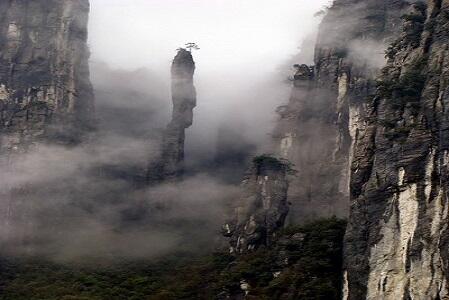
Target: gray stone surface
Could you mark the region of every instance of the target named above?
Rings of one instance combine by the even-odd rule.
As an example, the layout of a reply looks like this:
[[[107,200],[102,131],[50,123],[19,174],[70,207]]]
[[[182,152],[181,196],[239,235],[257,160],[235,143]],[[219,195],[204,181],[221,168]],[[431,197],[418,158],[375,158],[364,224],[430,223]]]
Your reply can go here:
[[[193,110],[196,106],[196,92],[193,81],[195,69],[195,64],[191,52],[181,48],[178,52],[173,61],[171,69],[172,83],[172,100],[173,104],[172,119],[163,133],[159,157],[150,163],[148,174],[148,179],[150,183],[165,181],[177,180],[181,178],[184,172],[184,156],[185,130],[193,124]]]
[[[293,224],[316,218],[336,215],[342,217],[347,216],[349,208],[349,169],[353,144],[359,128],[364,126],[363,118],[365,114],[365,98],[374,93],[376,88],[375,79],[385,62],[384,52],[388,44],[400,29],[402,10],[406,7],[405,1],[377,0],[336,0],[328,11],[320,26],[315,52],[314,66],[310,66],[309,71],[305,65],[296,65],[296,74],[292,77],[293,85],[291,97],[288,104],[278,109],[279,119],[274,133],[276,154],[291,161],[298,172],[297,176],[290,178],[289,200],[292,204],[289,219]]]
[[[0,1],[0,152],[4,154],[22,152],[35,143],[43,140],[69,144],[79,142],[83,132],[90,129],[93,124],[93,93],[89,78],[87,38],[87,26],[89,7],[88,0],[13,0],[15,1]]]
[[[287,177],[289,170],[289,166],[284,162],[271,157],[262,156],[255,158],[253,163],[241,185],[241,196],[234,204],[234,211],[232,217],[223,227],[222,231],[223,235],[229,238],[230,244],[230,252],[237,254],[255,250],[262,246],[270,246],[271,242],[279,229],[283,228],[286,216],[289,210],[287,199],[288,184]]]
[[[403,29],[387,52],[388,62],[380,77],[377,91],[366,103],[367,109],[363,121],[366,125],[358,130],[355,141],[354,154],[351,170],[351,209],[345,244],[346,271],[345,276],[345,299],[448,299],[449,293],[447,284],[448,272],[448,219],[447,186],[449,140],[447,107],[449,98],[449,0],[429,0],[425,6],[422,1],[412,5],[404,18]]]
[[[13,248],[15,244],[9,241],[25,241],[21,246],[31,241],[30,232],[37,229],[37,225],[31,216],[37,207],[53,196],[48,190],[62,184],[53,182],[37,188],[32,182],[20,182],[17,178],[29,176],[28,171],[33,174],[35,166],[32,161],[30,168],[17,171],[17,164],[29,157],[38,144],[71,146],[80,143],[87,132],[94,128],[94,101],[93,90],[89,78],[87,36],[87,25],[89,10],[89,0],[12,0],[0,2],[0,169],[4,179],[0,187],[1,239],[7,239],[9,243],[2,243],[2,247],[9,246]],[[51,166],[37,174],[36,178],[45,177]],[[53,153],[55,157],[59,154]]]

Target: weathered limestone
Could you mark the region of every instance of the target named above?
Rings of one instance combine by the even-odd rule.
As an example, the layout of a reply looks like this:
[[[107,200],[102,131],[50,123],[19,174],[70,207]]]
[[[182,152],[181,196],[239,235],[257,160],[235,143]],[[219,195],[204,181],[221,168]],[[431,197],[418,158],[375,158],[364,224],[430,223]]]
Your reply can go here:
[[[315,66],[295,65],[296,73],[293,77],[293,90],[288,104],[277,109],[280,116],[274,135],[278,155],[291,161],[298,171],[297,176],[291,178],[291,186],[289,190],[289,200],[292,204],[289,219],[295,223],[310,219],[335,215],[343,217],[347,216],[349,203],[349,169],[353,144],[359,131],[364,127],[365,98],[374,93],[376,88],[375,79],[384,63],[384,52],[389,42],[400,29],[402,11],[405,6],[405,1],[377,0],[336,0],[323,20],[319,31],[315,53]]]
[[[22,1],[0,1],[0,152],[4,155],[24,151],[35,143],[43,140],[68,144],[78,142],[84,132],[93,126],[93,93],[89,78],[87,38],[87,26],[89,7],[89,0],[50,0]]]
[[[223,226],[222,234],[230,239],[230,252],[238,254],[254,250],[262,246],[269,246],[276,234],[276,231],[282,228],[289,209],[287,199],[288,184],[287,177],[289,170],[289,165],[284,162],[268,156],[262,156],[254,159],[253,165],[249,171],[247,176],[242,183],[242,193],[240,199],[235,205],[233,218]]]
[[[163,134],[160,157],[150,164],[148,175],[150,183],[165,180],[175,180],[181,178],[184,172],[184,152],[185,130],[193,124],[193,110],[196,105],[196,92],[193,81],[193,77],[195,69],[195,64],[191,52],[181,48],[178,52],[173,61],[171,70],[172,80],[172,98],[173,104],[172,119]]]
[[[0,187],[0,217],[1,237],[9,242],[0,246],[14,248],[14,242],[25,244],[32,240],[31,232],[38,227],[31,216],[35,202],[33,196],[46,190],[48,186],[35,187],[31,182],[19,186],[10,178],[22,175],[16,169],[16,163],[23,153],[28,152],[40,143],[67,145],[80,143],[83,137],[94,125],[94,105],[93,92],[89,77],[87,37],[87,25],[89,10],[89,0],[11,0],[0,2],[0,169],[4,178]],[[51,196],[46,194],[42,199]]]
[[[387,51],[388,62],[382,73],[376,93],[366,103],[365,127],[359,131],[354,142],[354,156],[351,169],[351,210],[345,244],[346,276],[346,299],[449,299],[449,290],[447,285],[449,260],[447,251],[449,243],[448,226],[448,162],[449,140],[448,131],[449,119],[447,108],[449,97],[449,1],[430,0],[413,4],[404,17],[403,31]]]

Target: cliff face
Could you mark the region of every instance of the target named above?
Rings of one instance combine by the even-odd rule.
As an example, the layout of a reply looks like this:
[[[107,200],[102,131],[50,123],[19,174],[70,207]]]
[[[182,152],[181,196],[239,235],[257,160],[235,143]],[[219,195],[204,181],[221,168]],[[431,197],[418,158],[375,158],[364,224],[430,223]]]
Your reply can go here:
[[[315,66],[295,65],[296,73],[293,78],[293,91],[288,104],[277,109],[280,117],[275,133],[275,139],[279,155],[290,160],[298,171],[297,176],[292,178],[288,201],[292,202],[291,216],[292,222],[301,222],[308,218],[337,215],[346,217],[349,204],[349,171],[353,142],[359,128],[365,126],[362,120],[365,113],[365,98],[375,92],[375,79],[385,61],[384,53],[389,41],[400,29],[402,11],[406,6],[404,1],[371,0],[367,1],[345,0],[336,0],[325,17],[320,27],[315,53]]]
[[[56,141],[60,143],[71,143],[79,141],[81,133],[92,126],[93,112],[93,91],[89,80],[87,38],[87,25],[89,6],[88,0],[53,0],[19,1],[0,1],[0,153],[22,152],[36,142],[46,140]]]
[[[449,0],[411,1],[366,1],[336,0],[322,23],[315,53],[315,67],[296,65],[293,93],[288,105],[278,109],[281,117],[277,130],[278,153],[292,161],[299,172],[297,179],[292,178],[289,200],[293,203],[293,221],[301,221],[305,216],[344,212],[345,202],[350,197],[351,207],[345,245],[345,299],[446,299],[449,295],[447,284],[449,263],[446,249],[449,242],[447,228],[448,206],[446,199],[447,187],[448,141],[447,130],[448,118],[446,110],[449,92],[448,32],[449,26]]]
[[[184,174],[184,154],[185,130],[193,124],[193,110],[196,105],[196,91],[193,82],[193,77],[195,69],[195,64],[191,52],[181,48],[178,52],[173,61],[171,69],[172,83],[172,100],[173,104],[172,119],[163,134],[161,150],[161,159],[156,159],[155,163],[150,165],[149,172],[149,182],[165,180],[171,180],[178,179]]]
[[[65,145],[79,144],[84,134],[93,127],[93,92],[89,79],[87,37],[87,25],[89,9],[89,0],[12,0],[0,2],[0,168],[2,172],[2,183],[0,190],[1,239],[8,239],[2,245],[2,249],[9,246],[14,247],[13,241],[32,240],[28,234],[38,226],[30,215],[37,203],[42,204],[56,195],[50,193],[51,189],[62,185],[62,179],[59,183],[52,182],[42,186],[33,186],[32,182],[15,182],[17,178],[33,172],[34,164],[28,169],[24,170],[17,166],[25,156],[19,156],[41,143],[55,143]],[[51,167],[42,171],[37,177],[45,178]]]
[[[449,242],[447,197],[449,138],[448,134],[449,74],[449,0],[430,0],[425,3],[418,1],[404,17],[403,32],[387,51],[388,63],[383,70],[375,95],[367,102],[366,127],[357,132],[351,174],[351,209],[345,249],[346,269],[346,299],[445,299],[449,297],[447,282],[449,262],[447,252]]]
[[[271,157],[260,156],[254,159],[253,165],[249,171],[241,186],[242,190],[240,198],[236,205],[233,218],[223,226],[223,234],[230,239],[230,253],[244,253],[250,251],[255,250],[261,246],[269,246],[275,237],[277,231],[282,228],[289,209],[287,199],[288,183],[286,177],[290,167],[283,162]]]

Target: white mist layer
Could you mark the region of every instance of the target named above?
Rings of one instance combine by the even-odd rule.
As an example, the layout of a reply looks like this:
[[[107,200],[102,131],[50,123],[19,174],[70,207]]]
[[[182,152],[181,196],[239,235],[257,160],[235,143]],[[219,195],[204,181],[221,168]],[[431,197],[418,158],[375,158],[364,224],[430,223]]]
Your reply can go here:
[[[187,132],[186,150],[187,164],[200,158],[204,160],[213,159],[217,146],[217,135],[220,128],[240,133],[239,142],[253,144],[259,147],[268,140],[275,121],[274,111],[277,106],[283,104],[288,98],[291,87],[283,82],[284,78],[279,69],[294,55],[298,53],[301,42],[316,30],[319,20],[314,14],[328,4],[330,0],[310,1],[287,0],[281,1],[261,0],[192,0],[188,1],[174,0],[167,1],[145,0],[122,1],[118,0],[91,0],[90,42],[92,53],[92,61],[103,61],[115,68],[134,69],[144,67],[149,69],[165,82],[169,81],[170,64],[177,48],[182,46],[187,42],[196,42],[202,48],[193,54],[197,65],[195,82],[198,93],[198,105],[194,112],[194,124]]]

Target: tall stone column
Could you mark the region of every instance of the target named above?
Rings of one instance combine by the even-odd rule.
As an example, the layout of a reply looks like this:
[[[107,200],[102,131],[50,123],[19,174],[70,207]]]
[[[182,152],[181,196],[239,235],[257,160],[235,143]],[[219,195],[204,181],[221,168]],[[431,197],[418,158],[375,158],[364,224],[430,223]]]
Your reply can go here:
[[[193,110],[196,106],[196,91],[193,82],[193,77],[195,69],[195,64],[191,52],[181,48],[178,52],[173,61],[171,69],[172,88],[172,99],[173,105],[172,118],[163,134],[160,158],[154,163],[150,165],[149,174],[149,182],[155,182],[169,180],[175,180],[181,178],[184,172],[184,156],[185,130],[193,124]]]

